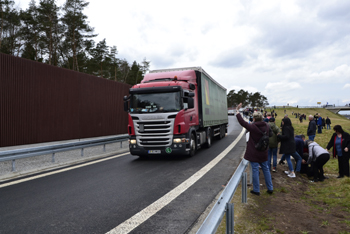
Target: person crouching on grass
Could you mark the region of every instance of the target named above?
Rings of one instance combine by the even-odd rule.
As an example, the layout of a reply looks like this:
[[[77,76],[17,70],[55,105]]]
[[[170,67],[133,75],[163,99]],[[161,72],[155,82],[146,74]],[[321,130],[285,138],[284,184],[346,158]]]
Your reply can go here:
[[[330,156],[329,152],[320,146],[315,142],[313,141],[308,140],[304,142],[306,143],[308,147],[309,155],[308,159],[306,163],[308,164],[312,164],[313,166],[313,172],[314,178],[312,182],[324,181],[325,178],[324,173],[323,166],[327,163],[330,158]],[[305,163],[305,161],[302,162]]]
[[[245,154],[244,159],[248,160],[251,164],[252,169],[253,173],[253,190],[250,191],[251,193],[256,195],[260,195],[259,170],[259,164],[262,169],[264,175],[265,181],[267,188],[267,193],[272,194],[273,192],[273,186],[268,164],[268,149],[264,150],[265,151],[260,151],[255,148],[255,142],[258,142],[262,135],[261,131],[264,132],[266,131],[268,136],[271,137],[272,136],[272,132],[268,124],[263,121],[263,117],[261,112],[253,112],[253,122],[250,124],[243,120],[242,116],[237,111],[243,106],[241,102],[236,108],[238,115],[236,115],[238,121],[241,126],[245,128],[250,132],[250,136],[247,145]]]

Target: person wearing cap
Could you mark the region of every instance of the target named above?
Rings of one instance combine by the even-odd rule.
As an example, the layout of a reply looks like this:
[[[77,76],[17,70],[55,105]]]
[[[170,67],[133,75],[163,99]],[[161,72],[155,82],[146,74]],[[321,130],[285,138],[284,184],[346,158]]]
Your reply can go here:
[[[275,172],[276,172],[277,160],[277,151],[278,145],[277,134],[281,133],[280,132],[280,129],[276,126],[274,117],[271,117],[268,123],[271,129],[273,134],[269,139],[268,159],[268,164],[270,172],[271,170],[271,159],[273,156],[273,164],[272,171]]]

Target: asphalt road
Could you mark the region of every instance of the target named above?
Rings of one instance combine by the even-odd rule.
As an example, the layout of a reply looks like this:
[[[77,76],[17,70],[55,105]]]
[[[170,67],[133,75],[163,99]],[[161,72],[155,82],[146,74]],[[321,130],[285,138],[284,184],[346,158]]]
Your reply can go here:
[[[164,157],[156,156],[146,160],[142,160],[137,157],[127,155],[47,176],[8,186],[3,181],[0,191],[0,233],[105,233],[113,229],[153,203],[175,188],[205,166],[218,155],[237,138],[242,129],[237,122],[235,116],[229,116],[229,128],[227,136],[221,140],[214,141],[211,148],[199,150],[193,158],[181,157]],[[195,183],[160,210],[141,224],[137,224],[130,233],[187,233],[194,223],[225,185],[238,165],[245,148],[245,137],[243,137],[233,149],[215,166]]]

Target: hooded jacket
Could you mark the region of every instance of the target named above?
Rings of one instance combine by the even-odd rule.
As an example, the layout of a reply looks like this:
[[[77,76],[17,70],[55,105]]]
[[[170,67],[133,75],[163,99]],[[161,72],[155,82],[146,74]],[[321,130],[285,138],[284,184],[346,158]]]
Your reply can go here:
[[[268,160],[268,148],[264,151],[258,151],[255,147],[255,143],[253,141],[258,142],[261,137],[263,136],[259,129],[263,132],[267,131],[267,135],[270,137],[272,136],[272,132],[269,126],[266,122],[260,121],[262,122],[254,122],[250,124],[243,120],[243,119],[240,113],[236,114],[237,119],[241,126],[247,129],[250,133],[249,139],[247,144],[246,151],[244,157],[247,160],[251,162],[257,162],[259,163],[264,162]]]

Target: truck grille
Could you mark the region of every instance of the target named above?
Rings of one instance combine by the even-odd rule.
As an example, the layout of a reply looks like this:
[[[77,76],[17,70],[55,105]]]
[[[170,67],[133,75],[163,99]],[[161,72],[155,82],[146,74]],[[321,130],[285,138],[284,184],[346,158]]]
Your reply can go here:
[[[135,132],[136,134],[137,144],[142,147],[161,147],[170,146],[172,143],[172,131],[174,124],[174,119],[166,119],[168,120],[153,121],[155,120],[150,121],[146,121],[134,120]]]

